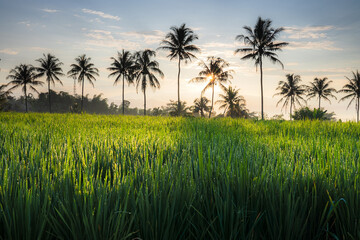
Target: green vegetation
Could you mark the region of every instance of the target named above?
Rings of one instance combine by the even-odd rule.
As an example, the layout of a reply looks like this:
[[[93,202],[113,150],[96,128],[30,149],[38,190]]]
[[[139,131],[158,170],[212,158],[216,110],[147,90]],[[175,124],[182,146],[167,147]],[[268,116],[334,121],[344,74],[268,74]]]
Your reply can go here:
[[[359,141],[360,125],[353,123],[306,121],[297,122],[281,121],[253,121],[238,119],[215,119],[92,115],[82,114],[32,114],[0,113],[0,239],[9,239],[146,239],[360,239],[360,186]]]

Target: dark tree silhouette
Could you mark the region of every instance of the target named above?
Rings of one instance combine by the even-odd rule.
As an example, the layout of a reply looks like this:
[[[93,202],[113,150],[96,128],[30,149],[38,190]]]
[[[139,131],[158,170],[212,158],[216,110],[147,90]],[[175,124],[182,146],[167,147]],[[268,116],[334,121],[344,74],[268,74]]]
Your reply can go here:
[[[122,113],[123,115],[125,111],[124,96],[124,90],[125,80],[130,84],[134,82],[134,75],[133,77],[135,63],[133,57],[129,51],[122,50],[122,53],[118,52],[118,54],[117,58],[112,57],[113,62],[112,62],[111,66],[107,69],[112,72],[109,75],[109,77],[115,76],[116,78],[114,84],[115,85],[118,83],[122,76]]]
[[[307,91],[308,92],[307,96],[309,100],[310,99],[316,97],[317,97],[319,102],[319,106],[318,109],[320,109],[321,105],[321,98],[325,99],[326,100],[330,103],[329,97],[333,97],[333,98],[337,99],[336,96],[333,95],[333,92],[337,92],[335,89],[330,87],[330,85],[332,82],[333,81],[329,81],[328,78],[324,77],[326,78],[315,78],[313,82],[310,83],[310,87],[309,85]]]
[[[248,26],[243,27],[248,35],[238,35],[235,40],[241,41],[249,47],[240,48],[235,50],[235,54],[240,53],[246,54],[240,59],[245,60],[251,59],[255,61],[256,68],[260,65],[260,74],[261,96],[261,114],[262,120],[264,120],[263,97],[263,59],[266,58],[270,59],[271,62],[275,63],[279,63],[283,69],[283,64],[278,58],[278,56],[275,52],[279,51],[285,46],[289,44],[285,42],[275,42],[281,32],[285,29],[283,28],[272,28],[272,21],[269,19],[263,19],[259,17],[255,26],[254,29]]]
[[[146,115],[146,89],[149,84],[153,88],[160,88],[160,83],[156,75],[160,76],[162,79],[164,76],[163,72],[159,68],[159,63],[156,61],[151,59],[152,57],[156,57],[156,52],[148,49],[135,53],[135,67],[134,76],[136,80],[137,91],[140,85],[141,89],[144,95],[144,115]]]
[[[47,55],[43,54],[43,58],[37,59],[36,61],[40,62],[40,67],[37,67],[36,69],[38,73],[38,77],[41,77],[46,76],[46,81],[48,84],[48,90],[49,110],[50,114],[51,112],[51,93],[50,95],[51,89],[50,87],[51,83],[55,86],[55,81],[59,82],[62,86],[63,85],[61,81],[58,76],[64,76],[61,66],[63,63],[59,61],[59,59],[55,57],[55,56],[48,53]]]
[[[220,58],[210,57],[208,57],[207,62],[208,60],[208,65],[204,62],[200,62],[200,64],[199,64],[203,69],[203,70],[199,72],[198,77],[192,79],[191,82],[203,82],[208,81],[207,85],[205,87],[202,91],[201,95],[204,95],[203,94],[207,89],[212,88],[212,94],[211,107],[209,113],[209,118],[211,117],[211,113],[213,109],[214,93],[214,87],[217,83],[218,84],[222,87],[224,87],[223,83],[227,83],[232,77],[231,73],[234,71],[230,70],[224,70],[230,65],[226,61]]]
[[[93,63],[90,62],[92,58],[86,56],[85,54],[84,54],[76,58],[75,59],[76,63],[70,65],[71,69],[71,70],[67,73],[69,77],[76,78],[78,79],[78,82],[82,84],[82,88],[81,107],[81,111],[83,111],[84,88],[85,77],[89,82],[94,88],[94,84],[93,81],[97,81],[96,80],[95,76],[99,76],[98,72],[99,72],[97,68],[95,68]]]
[[[1,112],[4,108],[5,103],[6,105],[7,100],[11,93],[11,91],[7,90],[6,91],[7,84],[2,84],[4,85],[0,85],[0,110]]]
[[[28,91],[27,87],[28,87],[37,93],[39,92],[33,87],[36,86],[43,85],[43,82],[37,80],[38,76],[36,73],[36,68],[31,65],[21,64],[20,65],[15,67],[14,69],[10,70],[9,74],[6,79],[11,79],[11,80],[8,85],[12,85],[14,86],[8,90],[11,91],[16,88],[21,87],[24,94],[25,100],[25,108],[27,113],[28,111]]]
[[[349,99],[350,99],[350,101],[347,107],[348,108],[354,101],[355,99],[355,106],[357,114],[357,122],[359,122],[359,114],[360,94],[360,74],[358,70],[356,72],[352,72],[353,76],[353,78],[351,79],[347,77],[346,78],[348,81],[349,82],[345,85],[343,87],[339,92],[344,92],[342,93],[348,94],[339,100],[341,101]]]
[[[194,100],[194,105],[192,107],[192,112],[198,114],[200,114],[201,117],[205,117],[205,113],[210,111],[210,106],[209,108],[208,103],[211,101],[205,97],[201,97]]]
[[[233,118],[238,117],[244,117],[244,118],[248,116],[248,111],[246,108],[246,102],[243,96],[239,95],[239,89],[234,88],[231,86],[223,88],[224,92],[224,94],[219,94],[220,100],[216,101],[216,103],[220,104],[219,110],[220,109],[224,109],[224,116],[229,116]]]
[[[170,53],[167,57],[171,60],[178,59],[178,106],[180,109],[180,79],[181,61],[184,61],[186,65],[186,63],[197,57],[193,53],[201,52],[197,46],[192,44],[193,41],[198,39],[197,35],[193,33],[193,30],[185,26],[183,23],[179,28],[174,26],[170,28],[171,32],[168,33],[165,38],[161,43],[162,46],[157,49],[160,49],[170,51]]]
[[[178,102],[176,101],[170,100],[169,104],[168,102],[167,105],[166,110],[169,114],[171,116],[183,116],[185,117],[190,115],[189,111],[190,109],[190,108],[186,106],[186,102],[182,101],[180,105],[180,109],[178,106]]]
[[[287,107],[290,102],[290,120],[292,117],[292,111],[293,107],[296,108],[296,104],[302,106],[301,102],[299,101],[304,101],[302,102],[306,103],[306,100],[302,97],[306,92],[306,86],[304,85],[300,85],[301,79],[300,75],[288,74],[286,76],[286,81],[279,81],[278,86],[276,89],[279,92],[274,95],[279,95],[283,97],[278,101],[277,106],[282,102],[284,102],[283,105],[282,109]]]

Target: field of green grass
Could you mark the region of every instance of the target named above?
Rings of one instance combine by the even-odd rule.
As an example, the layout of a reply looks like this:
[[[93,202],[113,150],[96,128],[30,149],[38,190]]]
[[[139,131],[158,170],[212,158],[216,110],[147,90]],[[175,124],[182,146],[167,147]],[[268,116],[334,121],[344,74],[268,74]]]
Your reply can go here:
[[[207,239],[360,239],[360,176],[359,149],[360,125],[355,123],[254,121],[234,119],[205,119],[58,114],[28,114],[0,113],[0,239]]]

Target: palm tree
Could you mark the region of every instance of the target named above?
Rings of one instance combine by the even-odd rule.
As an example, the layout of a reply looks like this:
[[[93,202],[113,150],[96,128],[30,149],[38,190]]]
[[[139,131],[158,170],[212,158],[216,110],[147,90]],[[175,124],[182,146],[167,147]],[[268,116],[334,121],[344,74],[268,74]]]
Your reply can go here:
[[[224,116],[229,116],[233,118],[236,117],[247,117],[248,113],[247,114],[248,110],[246,108],[246,102],[243,96],[239,95],[239,89],[234,88],[231,86],[227,87],[223,88],[225,94],[221,94],[219,95],[221,99],[215,102],[221,104],[219,108],[220,109],[224,109]]]
[[[43,54],[44,58],[42,58],[35,60],[40,63],[40,67],[36,68],[38,72],[38,77],[41,77],[46,76],[46,80],[48,84],[48,89],[49,107],[49,111],[51,114],[51,101],[50,86],[51,82],[54,86],[55,85],[55,81],[59,82],[62,86],[63,85],[61,81],[58,76],[62,76],[64,75],[60,65],[64,64],[58,60],[55,56],[48,53],[47,55]]]
[[[27,100],[28,96],[27,92],[28,90],[27,86],[28,87],[37,93],[39,92],[33,87],[36,86],[43,85],[43,82],[37,80],[38,76],[36,73],[36,68],[31,65],[21,64],[20,65],[15,67],[14,69],[10,70],[9,74],[6,79],[10,79],[12,80],[8,83],[14,86],[7,91],[10,91],[19,87],[22,86],[22,90],[24,94],[25,98],[25,107],[27,113],[28,111],[28,107]]]
[[[330,88],[329,86],[332,81],[328,81],[328,78],[324,77],[326,78],[315,78],[313,82],[310,83],[310,87],[309,85],[307,91],[308,92],[307,96],[309,100],[310,99],[316,97],[317,97],[319,101],[319,105],[318,109],[320,109],[321,103],[321,98],[323,98],[329,102],[330,104],[331,102],[328,97],[332,97],[336,99],[338,98],[331,93],[336,92],[334,93],[338,92],[333,88]]]
[[[85,77],[89,82],[94,88],[94,84],[93,81],[97,81],[96,80],[95,76],[99,76],[98,72],[99,72],[97,68],[95,68],[93,63],[90,62],[92,58],[86,56],[85,54],[82,55],[75,58],[76,63],[70,65],[71,69],[68,73],[67,73],[69,77],[77,78],[78,82],[82,84],[82,88],[81,107],[81,113],[83,110],[84,88]]]
[[[109,68],[107,69],[112,72],[109,76],[109,77],[113,76],[117,76],[115,80],[114,85],[116,85],[122,77],[122,113],[123,115],[125,110],[124,97],[124,91],[125,79],[129,84],[134,82],[133,74],[134,68],[134,59],[130,52],[128,51],[122,50],[121,54],[118,51],[118,55],[117,59],[113,57],[111,58],[113,62]]]
[[[159,63],[151,58],[156,56],[156,52],[148,49],[135,53],[136,62],[135,60],[134,75],[136,81],[137,91],[141,84],[141,90],[144,95],[144,115],[146,115],[146,89],[148,84],[153,88],[160,88],[160,84],[158,78],[155,76],[157,75],[163,78],[164,76],[163,72],[159,68]]]
[[[168,102],[166,111],[167,110],[170,116],[185,116],[183,117],[189,116],[189,112],[188,111],[190,108],[186,106],[186,102],[184,101],[181,102],[180,109],[178,106],[178,102],[176,101],[170,100],[169,104]]]
[[[209,101],[210,100],[205,97],[202,97],[201,95],[201,97],[194,100],[194,106],[192,108],[192,112],[195,113],[200,114],[201,117],[205,117],[205,112],[209,112],[210,108],[208,105]]]
[[[356,100],[355,105],[357,113],[357,122],[359,122],[359,115],[360,95],[360,74],[358,70],[356,72],[352,72],[353,76],[353,78],[351,79],[347,77],[348,83],[345,85],[343,87],[339,92],[342,92],[348,94],[339,100],[341,101],[348,99],[351,99],[350,102],[347,107],[348,108],[354,100]]]
[[[245,60],[251,59],[255,61],[256,68],[260,65],[260,73],[261,95],[261,112],[262,120],[264,120],[263,99],[263,58],[268,58],[271,62],[280,64],[284,68],[283,63],[278,59],[278,55],[274,52],[282,50],[281,49],[289,43],[285,42],[275,42],[279,35],[284,29],[283,27],[274,29],[271,25],[272,21],[269,19],[263,19],[259,17],[255,26],[253,30],[250,26],[243,26],[248,35],[237,35],[236,40],[245,42],[243,43],[249,47],[240,48],[235,50],[235,54],[240,53],[246,54],[240,59]]]
[[[186,65],[186,63],[197,57],[193,53],[201,52],[197,46],[192,44],[193,41],[198,39],[197,35],[193,33],[193,30],[185,26],[183,23],[179,28],[174,26],[170,28],[172,32],[170,32],[166,35],[164,40],[161,43],[162,46],[157,49],[160,49],[170,51],[170,53],[167,57],[171,60],[178,59],[178,106],[180,109],[180,79],[181,61],[184,61]]]
[[[8,98],[11,93],[11,91],[7,90],[4,89],[9,85],[5,84],[2,84],[4,85],[0,85],[0,111],[4,109],[4,107],[3,107],[6,103]]]
[[[278,101],[277,106],[282,102],[284,101],[282,109],[287,107],[290,102],[290,120],[292,117],[292,109],[296,107],[296,104],[302,106],[300,100],[306,103],[306,101],[302,96],[305,94],[306,90],[306,86],[304,85],[300,85],[301,79],[300,75],[288,74],[286,76],[286,81],[279,81],[278,85],[279,86],[275,89],[280,91],[273,96],[278,95],[284,96]]]
[[[211,117],[211,113],[213,109],[214,93],[214,86],[218,83],[221,87],[225,87],[222,84],[228,82],[232,77],[231,73],[234,71],[230,70],[225,71],[225,68],[229,66],[229,63],[228,63],[224,60],[220,58],[210,57],[206,60],[210,63],[200,62],[199,66],[200,65],[203,69],[203,70],[199,72],[198,77],[192,79],[191,82],[201,82],[208,81],[207,85],[205,87],[202,91],[201,96],[208,88],[212,88],[212,96],[211,107],[209,113],[209,118]]]

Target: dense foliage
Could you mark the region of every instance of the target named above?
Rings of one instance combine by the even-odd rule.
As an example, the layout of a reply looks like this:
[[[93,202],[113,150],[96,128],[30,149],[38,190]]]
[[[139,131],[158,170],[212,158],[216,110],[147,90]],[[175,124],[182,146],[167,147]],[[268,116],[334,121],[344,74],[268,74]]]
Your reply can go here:
[[[36,114],[0,113],[0,238],[5,239],[72,239],[290,239],[360,239],[359,135],[360,125],[353,123],[306,121],[299,122],[279,121],[253,121],[238,119],[215,119],[89,115],[85,114]]]

